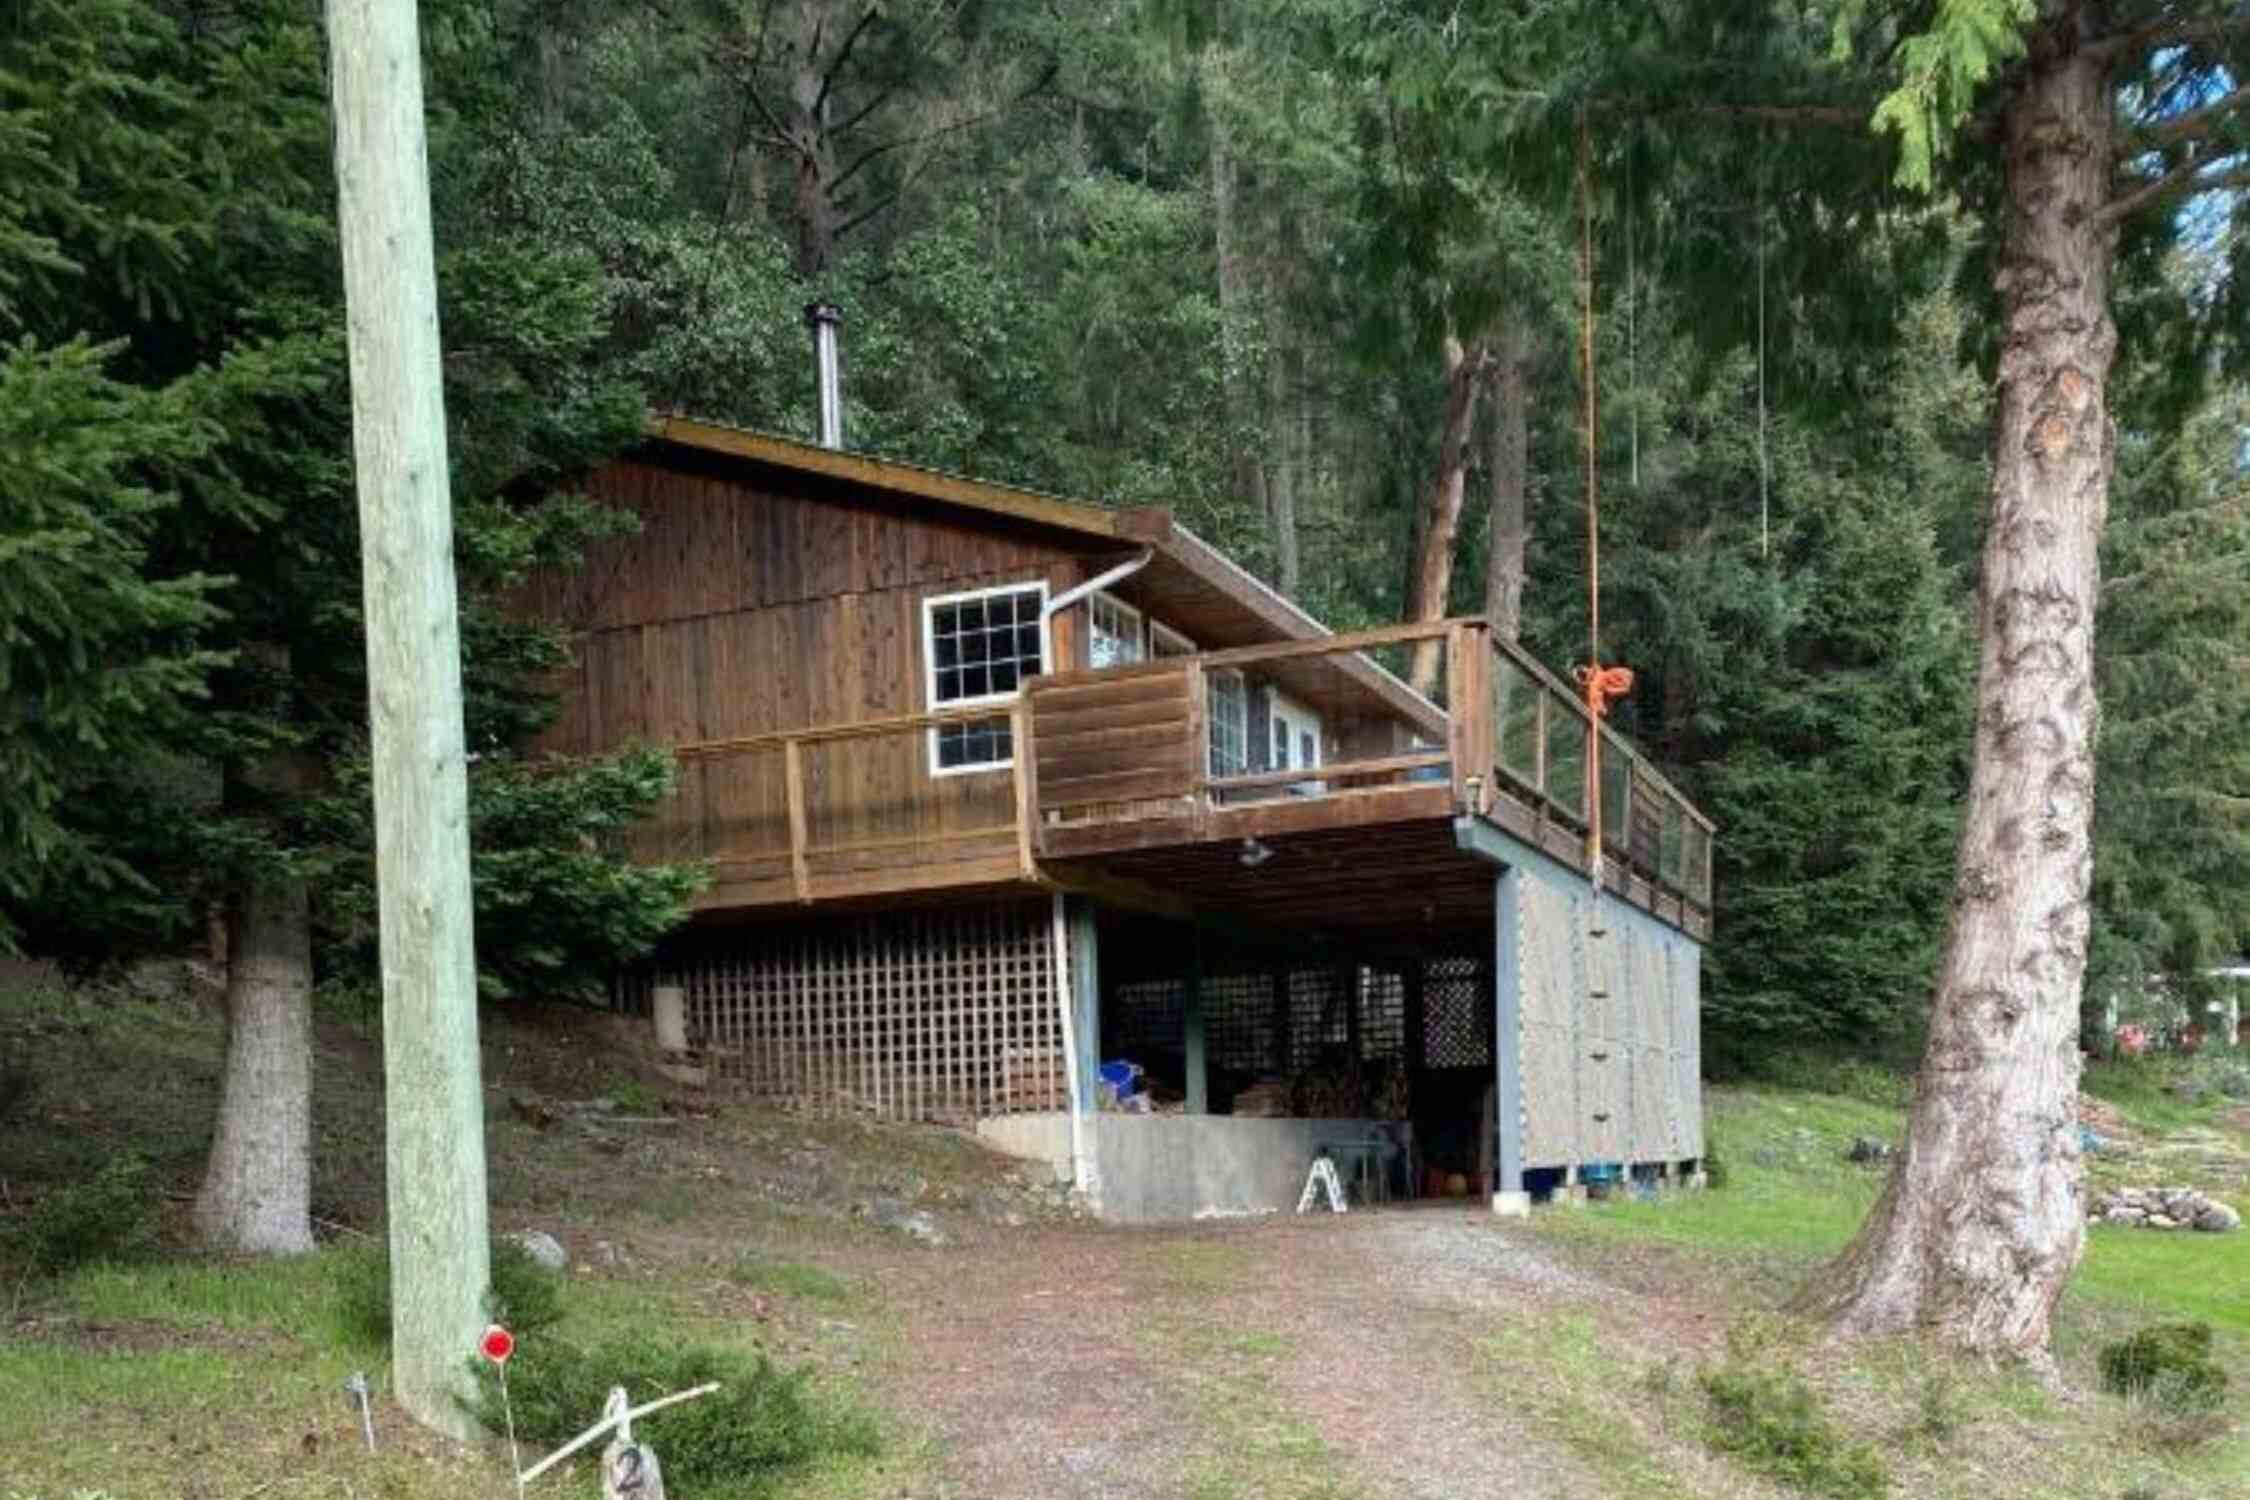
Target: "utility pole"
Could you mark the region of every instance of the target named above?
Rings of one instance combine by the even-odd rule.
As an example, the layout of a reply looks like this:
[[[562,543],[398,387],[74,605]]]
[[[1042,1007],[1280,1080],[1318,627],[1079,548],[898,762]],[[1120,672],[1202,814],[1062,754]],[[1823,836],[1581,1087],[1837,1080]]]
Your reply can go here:
[[[475,1431],[462,1406],[490,1279],[485,1158],[467,836],[465,755],[455,574],[415,0],[328,0],[328,15],[367,644],[382,963],[394,1395],[423,1424],[458,1438]]]

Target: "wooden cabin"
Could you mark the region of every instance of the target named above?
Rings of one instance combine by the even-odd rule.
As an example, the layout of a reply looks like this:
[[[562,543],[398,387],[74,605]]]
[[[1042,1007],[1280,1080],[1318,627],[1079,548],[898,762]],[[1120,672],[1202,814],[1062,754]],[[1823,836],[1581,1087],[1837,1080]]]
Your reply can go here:
[[[757,433],[666,417],[637,451],[590,476],[591,492],[640,516],[639,534],[597,545],[582,570],[535,580],[525,607],[567,625],[578,648],[548,749],[577,754],[655,743],[678,755],[679,793],[637,836],[640,856],[708,861],[713,877],[690,927],[617,989],[622,1003],[681,1009],[689,1045],[731,1086],[810,1109],[961,1125],[1070,1174],[1116,1219],[1286,1208],[1322,1149],[1374,1193],[1396,1197],[1475,1184],[1506,1209],[1592,1179],[1681,1174],[1702,1157],[1697,996],[1710,915],[1711,825],[1627,744],[1603,728],[1598,788],[1589,785],[1591,721],[1575,693],[1476,618],[1336,635],[1158,509],[1109,509]],[[1586,827],[1595,795],[1606,827],[1598,896]]]

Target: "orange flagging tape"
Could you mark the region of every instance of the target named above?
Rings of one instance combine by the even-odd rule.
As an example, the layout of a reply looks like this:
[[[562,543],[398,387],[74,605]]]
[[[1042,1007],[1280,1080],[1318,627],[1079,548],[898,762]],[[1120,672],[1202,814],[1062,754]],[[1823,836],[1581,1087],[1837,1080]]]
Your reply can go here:
[[[1577,667],[1576,677],[1584,692],[1587,706],[1595,718],[1605,717],[1611,700],[1623,697],[1631,691],[1635,676],[1630,668],[1621,666],[1603,666],[1597,665]]]

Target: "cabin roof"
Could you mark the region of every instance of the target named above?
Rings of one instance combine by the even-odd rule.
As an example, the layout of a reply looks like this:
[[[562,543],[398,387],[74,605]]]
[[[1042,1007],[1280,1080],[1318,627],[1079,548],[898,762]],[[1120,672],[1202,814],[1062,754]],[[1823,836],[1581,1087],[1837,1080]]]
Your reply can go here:
[[[1058,530],[1110,543],[1150,549],[1152,561],[1133,581],[1134,591],[1170,603],[1181,626],[1207,628],[1214,641],[1269,638],[1312,639],[1332,633],[1327,626],[1179,522],[1166,507],[1109,507],[875,456],[673,414],[653,415],[648,430],[653,441],[706,454],[822,476],[971,513]],[[1373,662],[1353,662],[1343,667],[1348,676],[1411,721],[1428,728],[1438,725],[1438,710],[1423,696]]]

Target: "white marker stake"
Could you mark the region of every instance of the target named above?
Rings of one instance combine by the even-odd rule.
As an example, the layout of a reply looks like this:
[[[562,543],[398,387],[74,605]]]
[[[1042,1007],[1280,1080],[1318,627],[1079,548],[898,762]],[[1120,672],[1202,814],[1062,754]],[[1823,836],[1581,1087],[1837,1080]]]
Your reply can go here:
[[[500,1324],[488,1325],[479,1342],[479,1350],[496,1368],[500,1385],[511,1455],[511,1471],[515,1474],[519,1500],[522,1496],[526,1480],[522,1472],[506,1376],[506,1364],[514,1349],[513,1335]]]

